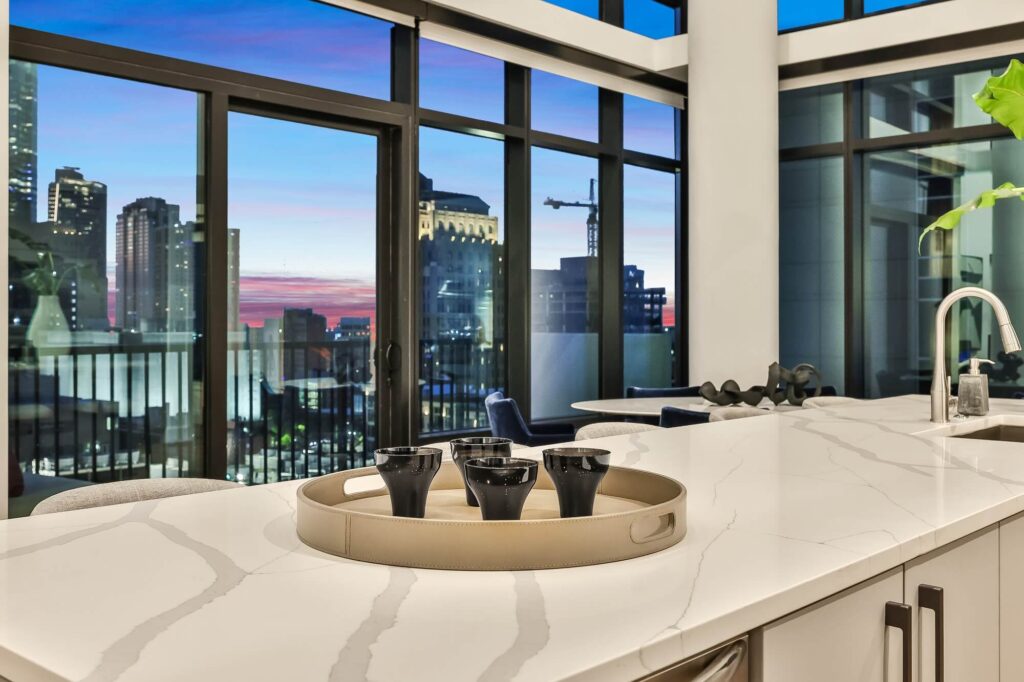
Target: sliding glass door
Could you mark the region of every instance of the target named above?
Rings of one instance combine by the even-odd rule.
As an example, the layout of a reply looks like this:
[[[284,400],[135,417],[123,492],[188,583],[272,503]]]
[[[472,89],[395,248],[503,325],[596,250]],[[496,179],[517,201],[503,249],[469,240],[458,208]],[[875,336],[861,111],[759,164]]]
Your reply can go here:
[[[231,111],[228,121],[228,274],[227,321],[228,477],[249,484],[302,478],[367,464],[377,441],[377,399],[374,357],[377,329],[378,137],[333,127]]]

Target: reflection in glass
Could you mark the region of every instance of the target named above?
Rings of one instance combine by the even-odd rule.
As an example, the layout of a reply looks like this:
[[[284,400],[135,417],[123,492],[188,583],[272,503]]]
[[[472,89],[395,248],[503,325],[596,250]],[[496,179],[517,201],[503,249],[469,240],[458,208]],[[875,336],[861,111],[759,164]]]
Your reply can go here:
[[[598,346],[600,315],[597,238],[599,229],[597,195],[598,162],[594,159],[535,147],[532,152],[531,243],[531,419],[542,419],[567,416],[573,412],[569,407],[572,402],[598,398]]]
[[[537,70],[532,70],[532,129],[596,142],[598,138],[598,90],[597,86]]]
[[[929,0],[864,0],[864,11],[866,14],[918,4]]]
[[[863,97],[867,129],[863,135],[872,138],[988,124],[992,119],[973,102],[973,94],[980,91],[989,77],[1006,69],[1008,58],[966,65],[955,65],[864,80]]]
[[[420,350],[420,432],[463,431],[487,427],[484,400],[489,393],[504,389],[505,358],[504,148],[502,142],[422,127],[420,134],[419,260],[421,267]]]
[[[681,10],[669,6],[659,0],[624,0],[624,27],[629,30],[654,39],[659,39],[676,35],[677,16]]]
[[[10,4],[10,24],[190,61],[383,99],[390,98],[390,23],[314,1],[282,2],[275,0],[176,0],[173,4],[173,18],[168,15],[168,5],[141,0],[107,0],[83,3],[76,0],[12,0]]]
[[[504,122],[504,63],[500,60],[425,39],[420,39],[420,104],[423,108],[441,111],[497,122]]]
[[[376,329],[376,138],[368,135],[231,112],[229,129],[228,336],[228,468],[230,477],[245,483],[262,483],[306,477],[367,464],[375,447],[376,417],[372,353]]]
[[[780,148],[785,149],[804,146],[842,142],[843,134],[843,88],[841,84],[781,92],[779,101],[780,131]]]
[[[27,515],[38,501],[57,492],[87,484],[137,478],[201,476],[203,457],[201,418],[201,309],[196,298],[203,227],[196,211],[197,94],[18,61],[10,61],[9,321],[9,451],[25,489],[10,500],[12,516]]]
[[[785,368],[808,362],[820,371],[825,383],[836,387],[842,395],[845,381],[844,252],[843,166],[841,157],[783,162],[780,169],[780,362]]]
[[[623,123],[624,145],[626,149],[648,153],[670,158],[676,158],[676,138],[675,107],[628,95],[623,95],[624,122]]]
[[[810,26],[828,22],[842,20],[845,15],[845,0],[778,0],[778,27],[780,31]]]
[[[627,165],[624,170],[623,298],[623,329],[625,333],[623,359],[624,386],[663,387],[672,385],[677,354],[675,329],[676,323],[675,296],[676,236],[676,175]]]
[[[932,362],[934,314],[939,301],[953,289],[970,285],[990,289],[1005,302],[1013,319],[1024,319],[1024,261],[1024,230],[1024,205],[1017,201],[967,215],[959,230],[929,235],[918,253],[918,237],[922,228],[946,211],[1009,178],[1024,178],[1024,147],[1014,139],[1003,139],[873,153],[865,156],[867,179],[863,206],[865,237],[865,345],[868,395],[872,397],[928,392]],[[1001,347],[991,313],[980,302],[968,299],[955,306],[947,343],[949,354],[946,358],[954,384],[972,355],[996,359]],[[1015,367],[999,364],[990,376],[991,394],[1008,398],[1023,382]]]

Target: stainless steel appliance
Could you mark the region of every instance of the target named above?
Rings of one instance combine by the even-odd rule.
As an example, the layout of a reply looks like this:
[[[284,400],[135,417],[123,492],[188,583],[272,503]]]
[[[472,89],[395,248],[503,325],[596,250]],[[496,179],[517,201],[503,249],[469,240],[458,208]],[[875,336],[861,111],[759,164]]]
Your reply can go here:
[[[748,682],[749,650],[746,636],[704,654],[673,665],[644,678],[642,682]]]

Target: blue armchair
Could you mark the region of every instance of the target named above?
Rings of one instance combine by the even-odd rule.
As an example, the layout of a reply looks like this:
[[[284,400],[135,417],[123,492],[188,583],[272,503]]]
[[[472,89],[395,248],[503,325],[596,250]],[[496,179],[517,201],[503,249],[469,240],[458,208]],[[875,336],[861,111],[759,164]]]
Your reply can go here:
[[[670,428],[694,425],[708,423],[710,419],[710,413],[683,409],[669,406],[662,407],[660,422],[660,426],[664,428]]]
[[[648,388],[631,386],[626,388],[626,398],[689,397],[699,397],[699,386],[659,388]]]
[[[572,441],[576,430],[569,424],[527,425],[514,399],[506,398],[500,391],[489,395],[484,401],[493,437],[510,438],[514,443],[530,446],[548,445]]]

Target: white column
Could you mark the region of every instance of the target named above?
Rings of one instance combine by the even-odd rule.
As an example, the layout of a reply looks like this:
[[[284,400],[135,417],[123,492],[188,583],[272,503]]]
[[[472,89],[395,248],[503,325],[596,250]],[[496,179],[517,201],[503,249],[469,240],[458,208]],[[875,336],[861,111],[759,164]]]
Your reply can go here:
[[[776,0],[689,0],[688,5],[689,58],[689,247],[689,382],[736,380],[744,387],[765,382],[768,365],[779,358],[778,220],[778,61]]]

